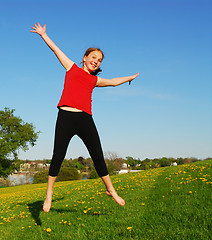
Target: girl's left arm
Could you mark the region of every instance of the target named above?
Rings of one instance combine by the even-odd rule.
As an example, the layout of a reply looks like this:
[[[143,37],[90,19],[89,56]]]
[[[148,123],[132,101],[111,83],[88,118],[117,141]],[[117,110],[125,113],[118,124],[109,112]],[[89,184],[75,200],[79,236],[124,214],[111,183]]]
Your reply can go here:
[[[99,87],[114,86],[114,87],[122,84],[126,82],[130,82],[129,83],[136,78],[139,74],[140,73],[136,73],[135,75],[125,77],[121,77],[110,79],[104,79],[100,77],[98,77],[96,86]]]

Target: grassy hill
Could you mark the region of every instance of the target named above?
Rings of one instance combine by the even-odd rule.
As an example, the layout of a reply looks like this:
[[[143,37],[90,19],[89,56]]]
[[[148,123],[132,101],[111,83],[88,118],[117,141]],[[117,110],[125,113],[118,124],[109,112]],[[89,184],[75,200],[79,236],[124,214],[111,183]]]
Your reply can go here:
[[[193,240],[210,239],[211,219],[211,199],[212,194],[211,187],[211,171],[212,160],[211,160],[173,167],[160,168],[141,172],[112,176],[112,180],[117,191],[126,201],[126,205],[123,207],[119,206],[113,199],[105,194],[105,190],[103,184],[100,179],[94,180],[86,180],[66,182],[60,182],[55,184],[52,208],[49,213],[42,212],[42,206],[45,195],[46,184],[38,184],[19,186],[0,189],[0,239],[24,240],[27,239],[76,239],[146,239],[150,240],[153,239],[189,239]]]

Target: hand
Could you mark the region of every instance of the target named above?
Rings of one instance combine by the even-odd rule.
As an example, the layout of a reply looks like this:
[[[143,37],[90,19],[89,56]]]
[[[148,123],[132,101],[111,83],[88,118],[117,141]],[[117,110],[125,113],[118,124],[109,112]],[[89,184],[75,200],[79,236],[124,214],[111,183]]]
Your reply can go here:
[[[136,74],[132,76],[132,80],[133,80],[140,75],[138,74],[140,73],[136,73]]]
[[[30,27],[33,29],[35,30],[29,30],[32,32],[39,34],[41,36],[46,33],[46,24],[42,27],[38,22],[36,26],[36,24],[33,25],[36,27]]]
[[[130,85],[132,80],[133,80],[140,75],[138,74],[140,73],[136,73],[136,74],[131,77],[133,78],[129,81],[129,85]]]

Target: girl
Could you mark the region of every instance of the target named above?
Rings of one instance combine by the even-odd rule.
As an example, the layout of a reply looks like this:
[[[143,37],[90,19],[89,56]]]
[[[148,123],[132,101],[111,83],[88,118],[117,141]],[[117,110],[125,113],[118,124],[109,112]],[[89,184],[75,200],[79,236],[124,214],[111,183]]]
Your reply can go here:
[[[119,205],[124,206],[125,202],[116,192],[113,186],[104,160],[103,153],[98,133],[93,120],[91,106],[92,92],[95,87],[116,86],[128,82],[129,83],[139,75],[138,73],[132,76],[109,79],[105,79],[95,76],[101,69],[99,68],[104,56],[102,51],[97,48],[90,48],[86,51],[82,61],[83,65],[81,69],[61,51],[46,34],[46,23],[43,27],[38,23],[32,27],[31,33],[32,32],[39,34],[49,47],[55,54],[63,66],[66,70],[65,83],[61,98],[58,105],[59,111],[57,119],[55,134],[54,147],[53,155],[49,171],[47,190],[43,208],[44,212],[49,212],[51,206],[53,191],[53,186],[60,169],[61,165],[66,153],[68,145],[71,139],[75,134],[79,136],[85,144],[94,163],[97,172],[104,182],[106,189],[106,194],[113,197],[114,199]]]

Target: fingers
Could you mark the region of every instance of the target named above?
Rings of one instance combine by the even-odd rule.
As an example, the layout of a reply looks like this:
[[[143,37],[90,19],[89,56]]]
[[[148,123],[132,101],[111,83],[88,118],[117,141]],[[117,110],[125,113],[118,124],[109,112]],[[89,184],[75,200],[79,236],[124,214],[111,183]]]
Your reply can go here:
[[[40,34],[42,32],[46,32],[46,24],[44,24],[43,28],[38,21],[36,24],[33,24],[35,25],[30,28],[34,30],[29,30],[32,32]]]
[[[38,33],[37,32],[37,28],[35,27],[30,27],[35,30],[30,30],[30,32]]]
[[[32,26],[31,28],[36,30],[37,29],[41,27],[42,29],[42,27],[39,22],[36,24],[35,23],[33,28]],[[45,23],[44,27],[46,25]]]
[[[139,73],[135,73],[137,74],[133,75],[133,79],[134,79],[139,76]]]
[[[130,80],[129,82],[129,86],[131,83],[131,81],[135,79],[135,78],[139,76],[139,73],[136,73],[136,74],[132,76],[132,80]]]

